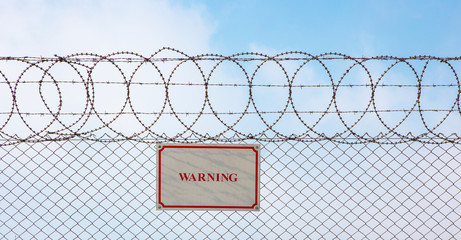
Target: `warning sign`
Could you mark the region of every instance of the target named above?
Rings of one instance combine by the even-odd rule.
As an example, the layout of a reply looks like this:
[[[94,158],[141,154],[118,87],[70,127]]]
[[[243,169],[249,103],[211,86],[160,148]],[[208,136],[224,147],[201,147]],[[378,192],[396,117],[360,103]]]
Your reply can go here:
[[[166,210],[170,209],[179,210],[259,210],[260,180],[260,145],[210,145],[178,144],[157,144],[157,210]]]

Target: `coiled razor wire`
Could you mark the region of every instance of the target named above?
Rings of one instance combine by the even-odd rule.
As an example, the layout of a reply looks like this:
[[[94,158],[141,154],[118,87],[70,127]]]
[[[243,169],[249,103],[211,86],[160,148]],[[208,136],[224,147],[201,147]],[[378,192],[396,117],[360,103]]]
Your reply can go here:
[[[280,141],[293,140],[309,142],[323,140],[354,144],[371,142],[380,143],[396,143],[414,141],[425,143],[461,143],[455,126],[461,126],[460,85],[457,66],[461,63],[461,57],[443,58],[430,56],[398,57],[388,56],[366,57],[352,57],[339,53],[326,53],[317,55],[296,51],[286,52],[271,56],[262,53],[248,52],[225,56],[217,54],[203,54],[192,56],[173,48],[163,48],[148,57],[132,52],[117,52],[106,55],[83,53],[50,57],[0,57],[0,89],[3,93],[0,116],[0,146],[26,142],[57,141],[71,139],[76,137],[96,141],[117,141],[132,140],[144,142],[165,141],[201,141],[234,138],[238,141],[249,139],[261,141]],[[213,97],[212,88],[243,88],[248,95],[243,111],[220,111]],[[417,92],[409,107],[402,106],[383,108],[379,107],[380,101],[386,100],[376,98],[378,89],[408,88]],[[134,90],[135,86],[157,86],[163,88],[164,94],[152,96],[155,102],[161,103],[161,108],[153,111],[139,111],[137,96]],[[122,86],[126,92],[115,97],[123,102],[118,112],[96,107],[102,96],[96,87],[108,87],[116,85]],[[295,100],[295,95],[302,96],[321,89],[329,89],[329,101],[323,109],[302,110],[304,103]],[[259,95],[255,94],[256,88],[277,89],[283,92],[286,98],[279,99],[281,109],[265,111]],[[181,111],[183,107],[173,102],[184,97],[171,90],[175,87],[183,87],[185,92],[193,92],[203,97],[200,109]],[[360,103],[365,108],[350,110],[343,109],[342,105],[348,101],[338,93],[342,89],[347,89],[354,94],[364,94],[362,90],[366,88],[367,102]],[[426,107],[422,99],[435,97],[423,95],[423,91],[428,88],[441,89],[438,94],[444,96],[447,89],[456,93],[448,100],[442,99],[435,109]],[[446,69],[448,81],[427,83],[426,74],[428,66],[433,65]],[[221,82],[216,72],[226,63],[238,69],[239,81]],[[31,110],[25,93],[20,89],[32,86],[32,91],[39,94],[41,106],[39,111]],[[111,66],[122,81],[94,74],[102,64]],[[85,98],[85,102],[77,102],[80,109],[65,110],[69,104],[76,104],[71,100],[64,100],[69,89],[74,93]],[[310,69],[313,64],[319,66],[328,82],[299,73]],[[256,80],[270,63],[270,72],[277,72],[277,80],[260,83]],[[182,69],[185,65],[194,67],[199,76],[199,81],[189,81]],[[410,73],[410,77],[396,83],[386,83],[387,79],[400,74],[403,68]],[[213,129],[222,129],[212,134],[199,124],[201,120],[214,118]],[[169,132],[162,126],[165,116],[181,127]],[[147,68],[157,75],[137,81],[135,75]],[[363,131],[363,126],[368,124],[371,115],[375,121],[369,129],[383,129],[378,132]],[[57,77],[54,70],[63,66],[67,68],[66,77]],[[359,71],[361,80],[357,83],[347,83],[355,71]],[[289,116],[296,123],[292,129],[281,123]],[[407,128],[408,124],[418,125],[421,130],[417,132]],[[133,131],[122,131],[119,126],[133,125]],[[382,63],[386,67],[376,68],[369,63]],[[173,66],[166,70],[161,65],[166,63]],[[328,128],[340,130],[331,133],[326,132]],[[329,125],[332,117],[336,118],[334,124]],[[11,69],[16,69],[17,74],[11,74]],[[131,118],[131,122],[122,122],[127,118]],[[334,64],[344,65],[343,70]],[[298,84],[302,80],[309,84]],[[242,96],[235,96],[240,102]],[[197,138],[186,139],[191,135]],[[178,76],[185,79],[177,81]],[[149,104],[146,100],[140,104]],[[259,128],[250,128],[255,124]]]

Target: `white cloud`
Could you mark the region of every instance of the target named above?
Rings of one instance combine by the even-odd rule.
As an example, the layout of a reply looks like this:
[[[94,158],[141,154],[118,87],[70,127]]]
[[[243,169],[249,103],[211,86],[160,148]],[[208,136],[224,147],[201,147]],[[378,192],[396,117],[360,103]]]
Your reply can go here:
[[[177,48],[190,54],[208,52],[210,37],[214,30],[214,23],[205,17],[204,7],[196,6],[186,7],[166,1],[149,1],[145,0],[125,1],[118,0],[106,1],[49,1],[43,0],[31,1],[23,0],[21,1],[1,1],[0,6],[0,55],[27,56],[35,56],[39,55],[48,56],[55,54],[64,55],[79,52],[91,52],[103,54],[118,51],[134,51],[148,55],[165,46]]]

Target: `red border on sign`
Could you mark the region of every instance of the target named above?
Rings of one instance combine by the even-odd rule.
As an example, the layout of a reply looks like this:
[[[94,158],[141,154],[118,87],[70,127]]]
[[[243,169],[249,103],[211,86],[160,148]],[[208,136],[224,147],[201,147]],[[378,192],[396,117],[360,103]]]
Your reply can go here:
[[[163,145],[161,149],[158,152],[158,203],[164,208],[176,208],[174,209],[183,208],[188,208],[186,209],[195,208],[200,209],[211,208],[240,209],[254,209],[254,207],[258,205],[258,200],[259,168],[258,161],[259,157],[259,153],[254,146],[247,146],[249,147],[241,146],[207,146],[193,145],[189,146],[185,145]],[[254,151],[256,156],[255,159],[255,203],[250,206],[199,206],[195,205],[191,206],[187,205],[166,205],[161,202],[161,152],[167,148],[210,148],[233,149],[250,149]]]

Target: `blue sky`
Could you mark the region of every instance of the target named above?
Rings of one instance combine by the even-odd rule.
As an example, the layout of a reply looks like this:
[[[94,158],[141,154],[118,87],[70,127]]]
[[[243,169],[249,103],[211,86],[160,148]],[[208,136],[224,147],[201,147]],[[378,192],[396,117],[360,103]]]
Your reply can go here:
[[[293,50],[303,51],[316,54],[326,52],[340,52],[353,56],[396,55],[401,57],[416,55],[461,56],[461,5],[460,1],[274,1],[253,0],[219,1],[192,0],[154,1],[141,0],[129,1],[114,0],[110,1],[76,1],[20,0],[0,2],[0,29],[3,33],[0,37],[0,55],[52,55],[56,53],[95,52],[103,53],[123,50],[150,53],[161,47],[167,46],[180,49],[192,54],[210,52],[225,54],[247,51],[264,51],[271,53]]]
[[[250,1],[238,0],[236,1],[196,1],[192,4],[203,5],[209,17],[216,25],[215,31],[211,37],[212,46],[221,51],[229,52],[251,50],[251,46],[259,46],[283,51],[288,50],[297,50],[315,53],[337,51],[352,55],[394,55],[403,56],[418,55],[459,56],[461,52],[461,13],[461,1],[271,1]]]

